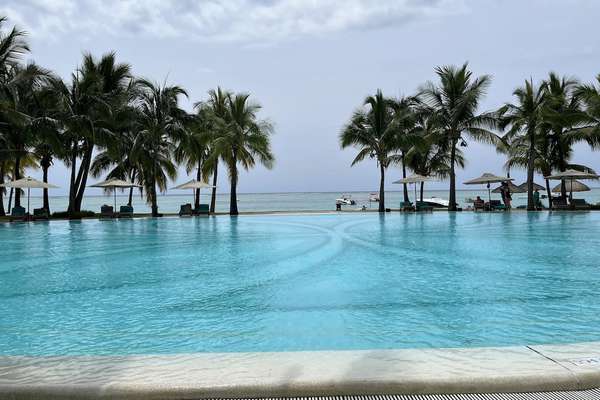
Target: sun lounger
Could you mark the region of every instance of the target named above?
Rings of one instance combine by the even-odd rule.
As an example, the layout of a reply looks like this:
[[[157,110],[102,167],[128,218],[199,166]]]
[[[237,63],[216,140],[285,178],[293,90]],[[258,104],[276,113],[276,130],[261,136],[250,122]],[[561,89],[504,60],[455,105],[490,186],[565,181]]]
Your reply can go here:
[[[207,204],[199,204],[199,206],[194,210],[193,214],[196,215],[208,215],[209,213],[209,205]]]
[[[591,209],[591,205],[586,202],[585,199],[572,199],[571,202],[571,208],[575,209],[576,210],[589,210]]]
[[[403,211],[414,211],[415,209],[413,205],[410,201],[402,201],[400,204],[400,210]]]
[[[28,219],[28,215],[26,212],[25,208],[21,206],[14,206],[11,211],[11,213],[9,217],[9,221],[25,221]]]
[[[424,202],[418,201],[416,203],[416,211],[423,212],[433,212],[433,209],[434,207]]]
[[[491,200],[489,204],[490,210],[493,211],[504,211],[506,210],[506,206],[503,204],[502,204],[500,200]]]
[[[482,200],[474,200],[473,204],[474,210],[474,211],[478,211],[479,210],[484,211],[485,209],[485,202]]]
[[[180,206],[179,216],[181,217],[186,216],[192,216],[193,214],[193,210],[191,204],[188,203]]]
[[[108,219],[115,218],[114,208],[112,206],[106,205],[102,205],[101,208],[100,219]]]
[[[133,211],[134,211],[133,207],[128,205],[123,205],[125,206],[120,206],[119,214],[118,217],[121,218],[132,218],[133,216]]]
[[[47,220],[49,219],[49,215],[48,211],[44,208],[37,208],[39,209],[34,209],[33,218],[33,220]]]
[[[571,208],[567,203],[566,198],[557,197],[552,199],[552,209],[559,210],[568,210]]]

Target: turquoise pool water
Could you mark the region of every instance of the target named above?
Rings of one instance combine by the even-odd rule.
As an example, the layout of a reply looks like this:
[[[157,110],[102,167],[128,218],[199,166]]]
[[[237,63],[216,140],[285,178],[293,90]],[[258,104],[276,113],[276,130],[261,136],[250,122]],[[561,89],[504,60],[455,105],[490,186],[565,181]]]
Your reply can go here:
[[[600,213],[477,214],[440,212],[431,214],[389,214],[257,216],[146,220],[61,222],[26,224],[0,224],[0,355],[140,354],[204,352],[495,346],[600,340]]]

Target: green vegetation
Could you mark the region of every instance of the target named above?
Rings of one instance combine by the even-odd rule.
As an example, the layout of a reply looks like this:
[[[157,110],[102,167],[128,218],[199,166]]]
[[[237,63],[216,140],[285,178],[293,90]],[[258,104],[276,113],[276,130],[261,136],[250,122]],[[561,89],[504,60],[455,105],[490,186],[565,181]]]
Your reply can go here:
[[[196,113],[188,113],[181,108],[178,101],[188,93],[180,86],[155,83],[135,76],[130,65],[118,62],[115,53],[108,53],[98,59],[86,53],[80,65],[73,73],[68,81],[64,81],[51,72],[34,64],[24,64],[22,59],[29,51],[25,33],[16,28],[6,29],[7,19],[0,16],[0,183],[21,178],[26,168],[41,168],[44,181],[48,180],[48,172],[55,160],[61,160],[70,170],[68,216],[75,217],[86,215],[81,208],[89,176],[125,179],[140,184],[154,216],[158,216],[157,191],[166,191],[168,179],[176,179],[179,164],[185,166],[188,173],[196,169],[196,179],[207,182],[211,176],[216,187],[219,160],[227,166],[231,183],[231,214],[238,214],[236,193],[239,166],[247,170],[259,162],[270,168],[275,160],[270,148],[271,124],[258,118],[259,105],[250,100],[250,94],[235,94],[218,89],[208,93],[208,100],[196,102]],[[9,195],[9,206],[20,205],[21,192],[0,188],[0,216],[5,215],[3,197]],[[215,209],[216,189],[212,189],[211,212]],[[49,211],[48,194],[44,189],[44,207]],[[133,195],[133,188],[129,194],[129,206]]]
[[[385,211],[383,188],[385,171],[391,164],[401,165],[404,178],[407,167],[420,175],[449,179],[449,210],[456,210],[456,186],[455,169],[464,167],[465,161],[461,148],[468,147],[468,139],[490,144],[507,156],[506,169],[517,167],[526,169],[529,192],[527,208],[533,210],[533,180],[535,171],[547,177],[554,171],[570,169],[593,172],[589,167],[571,162],[574,144],[583,142],[595,149],[600,146],[600,87],[593,85],[582,85],[577,80],[550,73],[547,79],[538,84],[528,81],[514,91],[515,103],[508,103],[496,110],[481,112],[479,106],[492,80],[488,75],[474,77],[466,63],[460,67],[448,66],[435,68],[439,83],[428,82],[412,97],[399,100],[385,97],[379,89],[375,96],[368,97],[343,128],[340,137],[341,148],[354,146],[360,150],[351,165],[368,158],[375,159],[380,169],[380,198],[379,211]],[[549,199],[551,197],[549,182],[545,181]],[[563,182],[563,197],[566,191]]]

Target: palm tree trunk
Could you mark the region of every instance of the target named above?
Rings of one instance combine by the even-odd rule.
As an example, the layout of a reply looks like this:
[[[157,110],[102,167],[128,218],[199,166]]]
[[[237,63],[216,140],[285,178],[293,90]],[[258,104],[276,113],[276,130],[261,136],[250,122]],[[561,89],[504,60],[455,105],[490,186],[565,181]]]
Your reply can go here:
[[[78,175],[77,184],[78,188],[75,201],[75,211],[81,211],[81,207],[87,182],[92,156],[93,150],[93,146],[89,146],[84,155],[84,157],[80,166],[80,171]]]
[[[405,182],[403,185],[403,193],[404,201],[407,202],[409,201],[408,190],[408,186]],[[406,178],[406,169],[404,153],[403,151],[401,156],[402,158],[402,168],[403,178]]]
[[[6,214],[4,206],[3,200],[5,189],[4,187],[0,187],[0,216],[5,216]],[[0,162],[0,185],[5,183],[4,182],[4,172],[5,165],[4,167],[4,162]]]
[[[550,183],[548,179],[545,179],[547,193],[549,206],[549,209],[552,209],[552,194],[550,186]]]
[[[9,193],[8,209],[7,211],[10,215],[12,208],[12,202],[14,190],[11,186]]]
[[[379,163],[380,169],[380,178],[379,199],[379,206],[378,211],[381,212],[385,212],[385,168],[381,162]]]
[[[43,192],[43,207],[48,213],[49,215],[50,211],[49,202],[48,189],[44,187]],[[45,161],[44,159],[42,162],[43,177],[43,181],[44,183],[48,183],[48,175],[49,165],[43,161]]]
[[[216,202],[216,193],[217,187],[216,189],[217,182],[218,162],[215,165],[213,175],[213,186],[212,190],[210,208],[210,212],[211,214],[215,212]]]
[[[132,202],[133,192],[134,188],[132,186],[129,190],[128,201],[128,206],[132,207]],[[135,183],[136,170],[134,167],[131,171],[130,176],[130,182]]]
[[[16,155],[15,162],[13,176],[13,180],[17,180],[21,178],[20,175],[20,165],[21,157]],[[15,190],[14,199],[15,199],[14,206],[16,207],[20,207],[21,203],[20,199],[21,197],[21,193],[20,189],[16,189],[18,190]]]
[[[456,147],[456,140],[452,139],[451,147],[450,160],[450,176],[449,199],[449,204],[448,211],[457,211],[456,196],[456,182],[455,169]]]
[[[424,182],[420,182],[420,201],[423,202],[424,194]]]
[[[153,177],[152,181],[150,189],[149,187],[149,192],[151,203],[151,213],[152,217],[159,217],[157,201],[156,184],[156,183]]]
[[[76,169],[77,155],[77,145],[78,144],[74,143],[72,148],[71,155],[71,170],[70,179],[69,196],[68,213],[70,214],[74,212],[76,191],[75,184]]]
[[[535,159],[535,139],[533,135],[530,135],[530,146],[528,154],[527,180],[527,186],[528,190],[527,199],[527,211],[535,211],[535,206],[533,196],[534,165]]]
[[[237,204],[237,183],[238,179],[237,162],[237,158],[235,154],[234,154],[232,159],[230,168],[231,172],[231,180],[230,203],[230,215],[239,215]]]
[[[194,204],[195,209],[199,209],[200,201],[200,189],[196,189],[195,192],[195,206]],[[196,179],[197,181],[201,181],[201,163],[199,160],[198,165],[198,167]]]

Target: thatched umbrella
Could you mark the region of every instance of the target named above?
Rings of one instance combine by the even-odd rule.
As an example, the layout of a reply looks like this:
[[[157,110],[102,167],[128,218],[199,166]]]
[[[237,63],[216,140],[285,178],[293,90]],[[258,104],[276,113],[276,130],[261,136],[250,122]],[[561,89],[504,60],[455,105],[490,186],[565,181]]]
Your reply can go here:
[[[485,184],[487,185],[489,201],[491,202],[491,194],[490,185],[491,183],[508,182],[512,181],[515,179],[506,177],[500,176],[495,175],[491,173],[485,173],[481,176],[470,180],[463,183],[468,185]]]
[[[569,192],[583,192],[592,190],[588,187],[588,186],[583,183],[576,180],[570,180],[565,183],[566,189]],[[560,193],[561,191],[561,185],[563,184],[557,184],[552,190],[553,193]]]
[[[513,183],[509,181],[508,184],[509,189],[511,193],[525,193],[527,192],[526,188],[524,189],[520,186],[516,185]],[[492,193],[501,193],[502,189],[502,185],[492,190]]]
[[[578,179],[585,179],[596,180],[600,178],[597,174],[570,169],[565,171],[557,173],[557,174],[545,177],[545,179],[549,179],[565,181],[565,185],[569,186],[569,182],[572,188],[575,188],[574,181]],[[572,199],[572,195],[573,191],[570,191],[570,199]]]
[[[182,190],[192,190],[194,195],[194,201],[195,199],[195,191],[200,189],[207,188],[212,188],[217,187],[207,183],[195,180],[191,180],[191,181],[185,183],[177,186],[171,189]]]
[[[522,193],[527,193],[528,189],[527,181],[517,186],[522,190]],[[546,189],[545,187],[534,182],[533,184],[533,188],[534,192],[535,190],[542,191]]]
[[[116,201],[116,190],[119,188],[123,189],[135,187],[140,188],[143,186],[134,183],[118,179],[119,178],[110,178],[110,179],[94,184],[90,185],[90,187],[108,189],[112,189],[114,197],[114,209],[115,211],[117,206]]]
[[[24,178],[17,180],[5,183],[0,186],[5,187],[9,187],[19,189],[27,189],[27,212],[29,215],[30,203],[30,190],[33,188],[39,188],[43,189],[58,188],[57,186],[37,180],[29,176]]]
[[[394,184],[412,184],[414,185],[415,197],[415,205],[417,201],[417,183],[425,182],[427,181],[431,181],[432,179],[430,177],[424,176],[417,174],[413,174],[405,178],[392,182]]]

